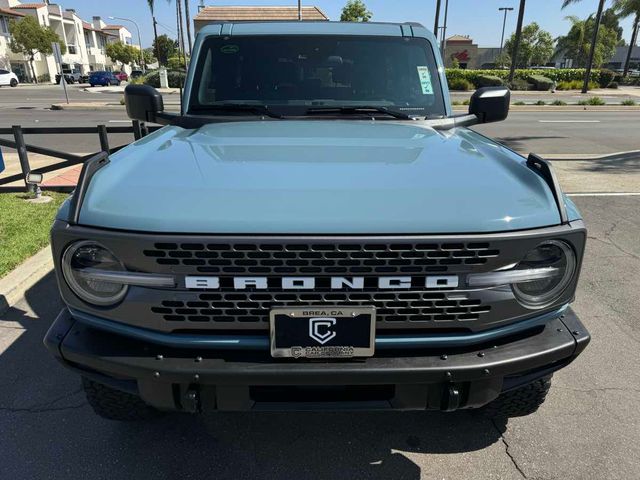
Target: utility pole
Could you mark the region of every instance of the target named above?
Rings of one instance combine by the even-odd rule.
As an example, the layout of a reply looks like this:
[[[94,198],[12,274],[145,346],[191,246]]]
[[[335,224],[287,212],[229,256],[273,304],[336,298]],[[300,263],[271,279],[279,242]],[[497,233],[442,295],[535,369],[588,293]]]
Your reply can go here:
[[[441,0],[436,0],[436,4],[435,19],[433,32],[437,40],[438,36],[439,24],[440,9],[441,5]]]
[[[301,21],[302,21],[302,9],[301,0],[298,0],[298,20]]]
[[[605,0],[600,0],[599,3],[598,10],[596,15],[595,24],[591,45],[587,66],[585,74],[583,86],[582,91],[583,94],[588,92],[588,89],[595,52],[599,30],[602,18],[602,16]]]
[[[191,29],[191,22],[189,4],[189,0],[184,0],[185,19],[186,25],[187,37],[187,41],[189,53],[189,57],[191,57],[192,53]]]
[[[512,61],[509,76],[509,84],[513,81],[521,39],[522,27],[526,0],[520,0],[520,4],[517,24],[514,45],[512,55]]]
[[[502,54],[503,50],[504,37],[505,31],[507,14],[509,11],[513,11],[515,9],[512,7],[501,7],[497,10],[502,11],[504,11],[504,15],[502,31],[500,47],[500,54]]]
[[[443,62],[446,64],[445,56],[446,50],[446,34],[448,14],[448,10],[449,0],[445,0],[445,6],[444,21],[442,29],[442,36],[441,47],[442,51],[441,54],[443,58]]]
[[[635,46],[637,39],[640,21],[640,11],[635,17],[634,25],[629,50],[628,48],[623,74],[624,77],[627,77],[629,69],[632,51]]]

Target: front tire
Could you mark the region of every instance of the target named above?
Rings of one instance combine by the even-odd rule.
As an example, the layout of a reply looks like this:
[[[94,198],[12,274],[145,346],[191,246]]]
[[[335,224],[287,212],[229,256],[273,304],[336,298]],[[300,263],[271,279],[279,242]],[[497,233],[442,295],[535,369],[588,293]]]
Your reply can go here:
[[[502,394],[480,410],[483,415],[492,418],[500,417],[505,418],[518,417],[530,415],[537,411],[544,402],[551,386],[551,380],[552,376],[547,376],[526,385]]]
[[[105,419],[117,421],[131,421],[150,420],[159,417],[162,413],[158,410],[148,405],[137,396],[111,388],[83,377],[82,384],[84,390],[89,404],[97,415]]]
[[[18,81],[15,79],[11,79],[10,82],[10,86],[14,88],[18,86]]]

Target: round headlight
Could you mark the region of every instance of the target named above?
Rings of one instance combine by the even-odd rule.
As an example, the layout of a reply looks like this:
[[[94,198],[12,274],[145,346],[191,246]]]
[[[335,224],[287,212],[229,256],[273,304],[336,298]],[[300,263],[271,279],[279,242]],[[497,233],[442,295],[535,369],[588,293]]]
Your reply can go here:
[[[125,271],[124,265],[108,250],[94,241],[82,241],[72,244],[65,252],[62,259],[62,269],[64,278],[73,292],[83,300],[89,303],[101,306],[113,305],[126,296],[128,286],[122,284],[93,279],[88,273],[93,269],[118,272]]]
[[[515,269],[522,270],[546,268],[554,268],[554,274],[546,278],[533,280],[512,284],[512,289],[519,302],[527,308],[543,308],[551,304],[559,298],[571,281],[576,271],[576,258],[573,249],[563,241],[551,240],[542,243],[528,253]]]

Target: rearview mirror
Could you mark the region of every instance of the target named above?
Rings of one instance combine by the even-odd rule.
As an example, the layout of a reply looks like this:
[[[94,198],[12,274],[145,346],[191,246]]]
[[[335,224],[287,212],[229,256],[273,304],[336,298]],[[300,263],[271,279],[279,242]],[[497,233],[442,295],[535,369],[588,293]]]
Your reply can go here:
[[[127,114],[131,119],[147,122],[156,122],[158,115],[163,112],[164,108],[162,95],[153,87],[146,85],[128,85],[125,89],[124,95]]]
[[[507,118],[509,110],[510,100],[510,90],[504,87],[483,87],[475,91],[470,100],[469,109],[469,113],[477,116],[480,123],[487,123],[501,121]]]

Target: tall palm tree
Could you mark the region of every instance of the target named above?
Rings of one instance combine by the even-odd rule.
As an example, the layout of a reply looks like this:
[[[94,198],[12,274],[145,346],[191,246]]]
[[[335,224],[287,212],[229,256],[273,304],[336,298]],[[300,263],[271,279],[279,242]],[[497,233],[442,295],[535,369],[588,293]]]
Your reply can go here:
[[[513,48],[511,52],[510,52],[512,60],[510,71],[508,79],[509,84],[513,82],[517,61],[520,45],[522,30],[523,19],[525,10],[525,0],[520,0],[520,3],[518,17]]]
[[[153,22],[154,38],[155,53],[156,59],[159,59],[158,48],[158,43],[157,38],[158,40],[157,29],[157,24],[154,11],[155,5],[155,0],[147,0],[148,5],[151,13],[152,15]]]
[[[184,0],[184,5],[185,17],[187,36],[187,40],[189,55],[190,58],[192,53],[191,28],[191,23],[189,5],[189,0]]]
[[[623,76],[627,77],[628,73],[632,51],[636,43],[640,21],[640,0],[614,0],[613,5],[613,9],[623,18],[635,15],[631,39],[625,62]]]
[[[587,93],[589,84],[595,51],[597,43],[598,34],[602,18],[602,14],[604,7],[605,0],[599,0],[598,10],[595,19],[595,26],[591,43],[591,46],[583,84],[582,93]],[[582,1],[580,0],[563,0],[562,10],[568,6],[568,5]]]

